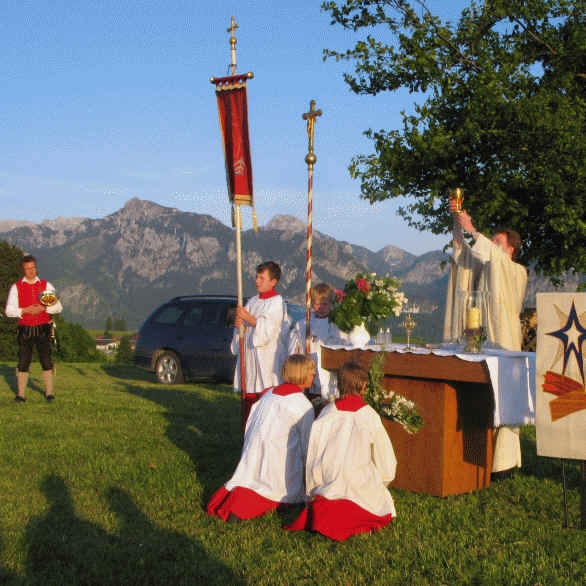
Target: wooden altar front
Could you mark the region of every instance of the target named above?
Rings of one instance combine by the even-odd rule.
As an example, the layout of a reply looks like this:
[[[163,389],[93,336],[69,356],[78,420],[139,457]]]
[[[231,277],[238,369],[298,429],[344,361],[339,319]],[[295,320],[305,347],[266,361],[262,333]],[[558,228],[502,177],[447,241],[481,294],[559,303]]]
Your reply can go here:
[[[384,386],[415,402],[424,420],[424,425],[417,434],[409,435],[399,424],[383,419],[383,423],[392,442],[398,462],[395,480],[391,483],[392,487],[443,497],[489,487],[493,455],[492,424],[494,401],[488,371],[484,363],[464,361],[454,356],[448,357],[407,353],[386,352],[384,362]],[[367,369],[376,352],[357,349],[353,350],[333,349],[323,347],[322,352],[322,367],[336,372],[347,361],[356,361]]]

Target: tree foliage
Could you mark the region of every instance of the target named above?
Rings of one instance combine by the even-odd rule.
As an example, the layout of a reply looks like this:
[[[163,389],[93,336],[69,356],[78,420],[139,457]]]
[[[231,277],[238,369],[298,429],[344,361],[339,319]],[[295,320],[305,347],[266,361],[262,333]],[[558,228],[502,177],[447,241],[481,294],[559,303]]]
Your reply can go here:
[[[129,364],[133,362],[133,354],[130,341],[130,336],[122,336],[120,340],[120,344],[117,351],[116,356],[116,363]]]
[[[55,354],[56,358],[65,362],[88,362],[102,359],[100,354],[96,349],[95,339],[80,324],[67,322],[59,315],[53,317],[56,325],[57,348]]]
[[[373,140],[375,154],[357,155],[350,164],[351,175],[361,181],[361,196],[371,202],[407,196],[399,212],[411,226],[438,234],[449,232],[451,225],[446,196],[451,186],[465,187],[465,206],[482,232],[502,223],[517,230],[523,238],[522,262],[535,264],[537,270],[552,277],[566,270],[586,273],[586,217],[585,212],[586,170],[586,20],[583,0],[488,0],[479,4],[471,2],[454,25],[433,15],[422,1],[384,0],[348,0],[344,3],[324,2],[321,7],[332,16],[332,23],[354,31],[372,31],[351,49],[342,52],[326,49],[323,56],[354,61],[355,75],[344,75],[353,92],[373,95],[402,88],[422,98],[411,113],[402,112],[402,129],[368,130],[365,134]]]
[[[0,360],[15,360],[17,353],[16,337],[17,327],[17,319],[7,318],[4,311],[10,287],[20,278],[22,278],[21,263],[23,252],[19,248],[4,241],[0,241],[0,354]]]

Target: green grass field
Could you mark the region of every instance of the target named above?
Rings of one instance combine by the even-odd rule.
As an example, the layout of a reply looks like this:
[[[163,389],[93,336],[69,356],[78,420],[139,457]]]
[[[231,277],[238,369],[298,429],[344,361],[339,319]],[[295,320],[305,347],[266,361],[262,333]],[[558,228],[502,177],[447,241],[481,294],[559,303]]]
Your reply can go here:
[[[276,513],[247,522],[227,524],[206,515],[203,507],[213,492],[231,475],[240,453],[238,397],[226,386],[205,384],[166,387],[152,383],[150,375],[134,368],[91,364],[59,364],[55,386],[57,400],[49,405],[42,396],[39,366],[33,366],[26,404],[14,403],[14,364],[0,363],[0,584],[343,584],[366,583],[393,584],[583,584],[586,574],[586,531],[561,528],[562,496],[560,461],[536,458],[533,428],[523,428],[524,468],[512,478],[494,483],[485,491],[443,499],[392,490],[399,517],[388,527],[370,536],[361,535],[338,544],[316,534],[286,532],[281,528],[296,512]],[[579,516],[578,466],[569,467],[570,507],[574,522]]]

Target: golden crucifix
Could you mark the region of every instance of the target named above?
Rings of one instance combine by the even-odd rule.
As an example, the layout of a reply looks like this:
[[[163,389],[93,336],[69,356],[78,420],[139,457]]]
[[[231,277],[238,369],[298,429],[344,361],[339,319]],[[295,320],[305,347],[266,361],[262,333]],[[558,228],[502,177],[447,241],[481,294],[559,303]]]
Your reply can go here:
[[[310,110],[302,115],[302,119],[307,120],[307,131],[309,142],[308,149],[308,153],[304,160],[311,168],[315,163],[317,159],[313,151],[314,149],[314,129],[316,117],[322,115],[322,109],[316,110],[315,107],[316,103],[315,100],[310,100]]]
[[[235,19],[232,15],[231,20],[231,26],[226,30],[231,33],[230,39],[231,53],[231,74],[236,76],[236,47],[237,41],[234,33],[237,28],[239,28],[238,24],[235,21]]]

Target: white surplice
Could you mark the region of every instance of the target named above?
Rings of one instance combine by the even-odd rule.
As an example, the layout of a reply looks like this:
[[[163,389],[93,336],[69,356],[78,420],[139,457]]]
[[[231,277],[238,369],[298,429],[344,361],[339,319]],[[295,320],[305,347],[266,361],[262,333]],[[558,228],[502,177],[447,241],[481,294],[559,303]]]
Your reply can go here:
[[[328,344],[333,345],[344,344],[345,336],[336,325],[330,322],[327,317],[319,318],[312,311],[310,319],[310,356],[317,366],[317,375],[309,392],[316,395],[321,395],[324,400],[331,400],[337,396],[336,375],[321,367],[321,349],[323,345]],[[288,354],[305,353],[306,320],[302,319],[292,328],[289,337]]]
[[[346,499],[352,501],[375,516],[396,515],[393,499],[386,486],[395,478],[397,462],[391,442],[379,416],[368,404],[353,412],[338,410],[334,401],[324,408],[312,426],[309,444],[306,467],[306,490],[309,497],[320,495],[329,500]]]
[[[488,292],[488,307],[487,340],[499,348],[520,352],[522,344],[522,331],[520,317],[527,284],[527,271],[523,266],[515,262],[498,246],[480,233],[472,249],[465,241],[455,250],[448,289],[444,327],[444,339],[454,339],[460,337],[462,330],[464,308],[462,302],[464,295],[474,288]],[[501,427],[494,430],[493,440],[494,444],[492,472],[498,472],[521,466],[521,454],[518,428],[507,428]]]
[[[252,407],[247,423],[242,454],[234,475],[224,486],[229,492],[238,486],[247,488],[272,501],[291,503],[299,503],[305,501],[304,477],[305,463],[310,432],[314,417],[314,411],[311,404],[301,391],[285,395],[273,394],[274,389],[269,389]],[[290,385],[282,385],[279,389]]]
[[[527,271],[523,266],[515,262],[498,246],[481,234],[472,248],[465,241],[454,252],[453,261],[447,295],[444,329],[444,340],[460,338],[463,322],[463,298],[473,289],[488,291],[488,312],[487,337],[489,342],[502,349],[520,351],[522,344],[522,333],[520,317],[527,284]]]
[[[245,307],[257,320],[256,325],[246,327],[244,336],[246,388],[246,393],[259,393],[268,388],[279,384],[280,378],[280,370],[286,350],[281,343],[281,334],[284,321],[286,317],[286,304],[279,294],[266,299],[261,299],[257,294],[247,302]],[[231,346],[232,353],[238,357],[234,375],[234,391],[240,391],[240,365],[239,336],[238,329],[235,328]]]

